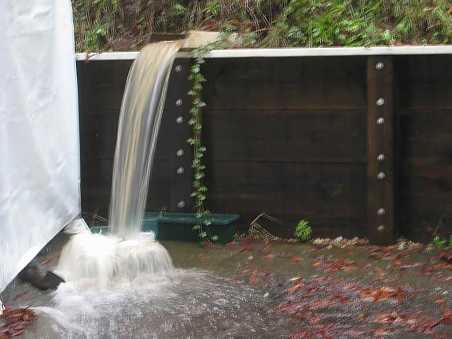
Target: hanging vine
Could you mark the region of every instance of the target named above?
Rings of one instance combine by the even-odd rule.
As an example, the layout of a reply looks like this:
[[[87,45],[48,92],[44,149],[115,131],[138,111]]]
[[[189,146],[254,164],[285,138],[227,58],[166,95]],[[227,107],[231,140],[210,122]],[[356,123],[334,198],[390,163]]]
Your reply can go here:
[[[198,233],[200,240],[209,240],[214,242],[218,240],[218,236],[213,234],[209,238],[205,228],[212,224],[212,219],[210,214],[205,205],[207,199],[208,189],[205,183],[205,177],[206,167],[204,157],[207,150],[202,140],[203,122],[202,115],[203,109],[206,105],[202,97],[203,90],[206,79],[201,70],[201,66],[205,62],[204,57],[212,50],[225,47],[227,41],[230,33],[222,33],[216,41],[198,48],[194,50],[193,54],[194,58],[194,63],[191,68],[189,79],[192,83],[192,88],[188,93],[192,98],[192,106],[190,112],[190,119],[188,122],[192,128],[192,137],[187,141],[193,148],[193,161],[192,165],[193,171],[193,191],[191,195],[194,200],[194,204],[197,220],[197,224],[193,226],[193,230]]]

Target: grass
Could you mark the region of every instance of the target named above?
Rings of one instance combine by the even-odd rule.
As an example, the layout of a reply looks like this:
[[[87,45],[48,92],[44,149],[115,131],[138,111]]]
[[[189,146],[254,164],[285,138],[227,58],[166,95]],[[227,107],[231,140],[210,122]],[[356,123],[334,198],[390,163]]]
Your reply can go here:
[[[149,42],[154,33],[176,33],[196,29],[212,31],[230,31],[243,33],[243,45],[250,47],[298,47],[393,45],[404,44],[450,44],[452,40],[452,5],[450,0],[192,0],[157,0],[153,1],[135,0],[73,0],[76,35],[77,50],[113,50],[136,49]]]

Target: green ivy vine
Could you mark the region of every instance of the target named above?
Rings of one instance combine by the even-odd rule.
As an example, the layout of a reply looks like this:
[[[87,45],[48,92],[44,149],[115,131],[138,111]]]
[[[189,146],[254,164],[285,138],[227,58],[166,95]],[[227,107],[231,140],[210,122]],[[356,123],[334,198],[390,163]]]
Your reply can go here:
[[[206,207],[208,188],[205,183],[206,167],[204,157],[207,150],[202,140],[203,122],[202,116],[203,108],[207,105],[203,100],[202,95],[206,79],[202,72],[201,67],[205,60],[205,56],[212,50],[225,47],[229,34],[223,32],[216,41],[193,50],[194,62],[190,70],[189,80],[193,83],[191,89],[188,93],[192,98],[192,106],[190,112],[190,118],[188,122],[192,129],[192,136],[187,140],[193,149],[193,161],[192,165],[193,171],[193,191],[191,195],[194,200],[194,206],[198,223],[193,226],[193,230],[197,232],[200,240],[209,240],[214,242],[218,240],[218,235],[211,235],[209,239],[205,228],[212,224],[212,219],[210,213]]]

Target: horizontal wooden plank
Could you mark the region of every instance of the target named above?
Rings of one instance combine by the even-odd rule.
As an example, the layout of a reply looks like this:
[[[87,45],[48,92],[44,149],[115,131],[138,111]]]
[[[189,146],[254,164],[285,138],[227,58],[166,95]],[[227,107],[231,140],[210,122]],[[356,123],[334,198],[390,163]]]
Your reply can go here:
[[[278,60],[274,59],[224,60],[209,60],[205,69],[209,84],[205,93],[205,99],[211,109],[289,109],[322,107],[323,108],[339,107],[348,108],[365,107],[366,95],[364,86],[365,82],[365,58],[336,58],[327,63],[324,59],[307,58],[305,59],[292,59]]]
[[[343,162],[364,162],[366,158],[366,148],[365,144],[366,132],[365,127],[366,115],[361,111],[320,112],[290,111],[244,111],[240,110],[226,111],[208,111],[204,114],[205,124],[205,141],[211,161],[233,160],[238,161],[281,161],[306,162],[308,158],[318,161]]]
[[[210,187],[208,204],[209,208],[225,208],[237,210],[238,213],[265,211],[271,213],[286,215],[292,214],[296,211],[301,216],[305,215],[312,217],[322,216],[353,217],[364,217],[366,213],[366,186],[366,167],[351,165],[318,165],[267,163],[253,163],[225,162],[218,166],[209,167],[208,186]]]

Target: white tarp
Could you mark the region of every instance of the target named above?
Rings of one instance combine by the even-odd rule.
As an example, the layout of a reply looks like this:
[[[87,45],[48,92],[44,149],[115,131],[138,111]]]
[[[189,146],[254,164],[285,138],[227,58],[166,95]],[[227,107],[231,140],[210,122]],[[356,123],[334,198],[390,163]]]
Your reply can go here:
[[[0,0],[0,292],[15,276],[43,247],[53,236],[80,214],[80,180],[78,115],[75,58],[72,13],[70,0]]]

